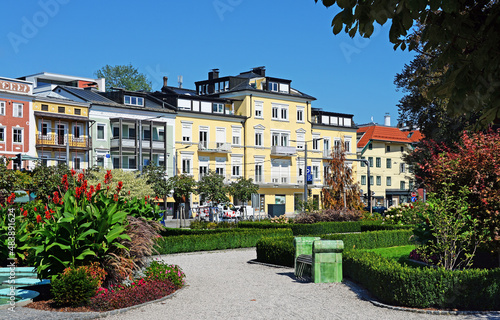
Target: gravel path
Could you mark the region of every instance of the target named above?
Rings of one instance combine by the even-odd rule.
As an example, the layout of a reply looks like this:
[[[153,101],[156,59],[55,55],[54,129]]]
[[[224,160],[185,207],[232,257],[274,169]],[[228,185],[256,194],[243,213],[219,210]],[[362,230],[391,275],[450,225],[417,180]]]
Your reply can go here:
[[[393,310],[376,306],[370,302],[362,299],[363,290],[350,283],[328,284],[319,284],[299,282],[293,277],[293,268],[278,268],[247,262],[256,258],[255,248],[247,249],[167,255],[158,257],[167,262],[180,265],[187,276],[187,287],[169,299],[105,318],[110,320],[163,319],[312,319],[444,319],[500,319],[500,316],[484,315],[435,315]],[[0,309],[0,319],[66,319],[87,318],[91,314],[68,314],[60,315],[23,308],[17,308],[15,314]]]

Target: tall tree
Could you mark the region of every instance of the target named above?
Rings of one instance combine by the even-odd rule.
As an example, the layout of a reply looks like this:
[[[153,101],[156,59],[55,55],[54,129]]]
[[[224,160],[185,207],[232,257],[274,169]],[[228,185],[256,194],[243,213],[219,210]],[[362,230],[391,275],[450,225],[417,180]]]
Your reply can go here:
[[[107,65],[103,67],[95,72],[95,76],[106,79],[106,91],[111,91],[110,87],[121,88],[132,91],[137,91],[141,90],[146,91],[152,91],[152,82],[147,79],[146,75],[138,72],[139,71],[130,64],[128,65],[117,65],[113,66]]]
[[[202,177],[198,183],[198,192],[204,199],[212,202],[213,203],[218,203],[230,201],[228,197],[227,198],[228,189],[224,182],[224,176],[217,173],[215,171],[209,170],[208,174]]]
[[[359,210],[364,207],[360,198],[360,192],[359,185],[354,182],[354,178],[352,174],[352,169],[346,164],[345,150],[341,149],[341,150],[332,149],[331,157],[328,161],[327,171],[325,175],[325,185],[322,190],[323,202],[323,207],[327,209],[332,209],[339,210],[345,207],[351,209]],[[344,145],[343,140],[341,145]]]
[[[244,206],[243,208],[246,217],[246,205],[249,200],[251,200],[252,194],[256,194],[259,190],[259,186],[253,182],[252,178],[246,180],[244,177],[240,177],[236,182],[232,182],[229,186],[229,194],[235,198],[243,202]]]
[[[498,30],[500,30],[500,5],[499,1],[481,0],[460,0],[452,1],[430,0],[416,1],[392,0],[379,0],[371,1],[357,0],[349,1],[321,0],[327,8],[336,3],[341,10],[332,20],[333,34],[338,34],[343,30],[353,38],[357,33],[364,37],[370,37],[374,30],[374,22],[382,25],[390,21],[389,41],[394,44],[394,48],[419,50],[419,44],[424,51],[419,52],[428,55],[430,69],[442,71],[441,81],[429,86],[428,95],[448,102],[445,109],[452,115],[470,114],[476,112],[481,113],[481,124],[486,126],[500,116],[500,80],[500,58],[500,44]],[[420,36],[415,36],[415,27],[419,27]]]

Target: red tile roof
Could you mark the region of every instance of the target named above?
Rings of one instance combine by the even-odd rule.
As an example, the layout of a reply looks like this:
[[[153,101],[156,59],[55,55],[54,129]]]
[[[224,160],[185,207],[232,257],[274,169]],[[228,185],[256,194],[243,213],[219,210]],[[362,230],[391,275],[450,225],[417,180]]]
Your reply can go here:
[[[414,131],[410,131],[408,134],[409,139],[413,142],[417,142],[423,139],[424,137],[424,135],[418,130],[412,130]]]
[[[412,141],[407,137],[407,133],[401,131],[395,127],[390,127],[374,125],[372,126],[362,127],[357,130],[358,133],[365,133],[358,142],[356,147],[361,148],[365,147],[370,140],[387,141],[393,142],[412,143]]]

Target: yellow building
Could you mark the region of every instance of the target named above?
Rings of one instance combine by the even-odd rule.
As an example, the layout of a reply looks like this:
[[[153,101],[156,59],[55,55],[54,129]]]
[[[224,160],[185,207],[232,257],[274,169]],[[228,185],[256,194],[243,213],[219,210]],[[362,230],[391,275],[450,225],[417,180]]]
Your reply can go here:
[[[49,92],[35,95],[33,102],[33,109],[36,126],[36,133],[35,144],[38,158],[46,165],[54,165],[60,162],[67,163],[69,167],[77,170],[82,169],[87,169],[89,166],[89,151],[91,147],[91,143],[89,137],[89,103],[76,102],[65,99],[53,92]]]
[[[392,205],[397,205],[401,203],[409,202],[411,192],[414,191],[414,178],[403,159],[402,156],[412,150],[412,141],[408,138],[407,133],[403,132],[396,127],[392,127],[372,124],[373,125],[362,126],[357,130],[358,138],[357,145],[358,153],[361,158],[369,161],[370,171],[370,177],[368,178],[365,164],[361,165],[359,171],[358,180],[365,194],[367,191],[367,184],[370,183],[372,194],[372,205],[388,207]]]
[[[259,67],[235,76],[219,77],[218,68],[208,73],[208,80],[196,82],[196,94],[205,97],[215,97],[231,99],[235,117],[240,115],[241,127],[240,141],[244,144],[238,150],[238,163],[233,159],[232,169],[241,163],[241,175],[252,180],[260,186],[259,193],[252,201],[255,208],[260,212],[277,214],[297,212],[300,208],[299,201],[304,199],[306,177],[305,168],[310,166],[314,170],[312,185],[307,185],[313,199],[319,199],[323,180],[322,170],[324,149],[318,146],[319,139],[323,136],[328,140],[347,135],[354,137],[355,129],[352,125],[348,127],[319,123],[315,128],[311,121],[313,112],[311,103],[315,98],[292,88],[290,80],[266,76],[264,67]],[[310,150],[305,163],[306,147]],[[349,118],[352,124],[352,115],[343,118]],[[235,128],[231,138],[235,139]]]

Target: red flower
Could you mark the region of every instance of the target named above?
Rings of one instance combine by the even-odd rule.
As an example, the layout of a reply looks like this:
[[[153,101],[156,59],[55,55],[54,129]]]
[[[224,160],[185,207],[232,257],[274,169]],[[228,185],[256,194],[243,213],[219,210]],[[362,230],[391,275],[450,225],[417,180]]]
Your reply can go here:
[[[102,190],[101,189],[101,183],[98,183],[96,187],[96,191]]]
[[[67,178],[67,174],[64,174],[62,178],[62,183],[65,189],[65,191],[67,191],[69,187],[68,181]]]
[[[159,200],[158,196],[155,196],[155,201],[158,201]]]
[[[29,213],[25,210],[23,214],[24,217],[27,217],[28,214]]]
[[[7,198],[7,202],[8,204],[12,204],[14,201],[15,197],[16,197],[14,193],[10,193],[12,194]]]
[[[80,173],[78,176],[78,180],[79,182],[83,181],[83,177],[84,177],[83,173]]]
[[[50,219],[51,217],[50,212],[48,211],[46,212],[45,213],[45,217],[46,219]],[[38,221],[38,218],[37,219]]]
[[[120,193],[121,190],[123,186],[123,182],[121,180],[120,182],[119,180],[118,185],[116,189],[116,192],[119,193]]]
[[[105,176],[104,181],[105,184],[109,184],[111,182],[112,178],[111,170],[108,170]]]
[[[113,199],[115,200],[113,201],[118,201],[118,194],[114,194]]]
[[[76,173],[77,172],[73,169],[71,169],[71,174],[73,177]]]
[[[128,195],[132,194],[131,193],[130,189],[128,192]]]
[[[60,200],[58,191],[55,191],[53,194],[53,200],[54,204],[59,204]]]
[[[75,195],[77,199],[79,199],[81,195],[82,191],[82,188],[80,187],[76,187],[75,191]]]
[[[42,217],[38,214],[36,218],[38,224],[39,223],[42,221]]]
[[[36,212],[37,211],[37,207],[34,207],[34,211]]]

